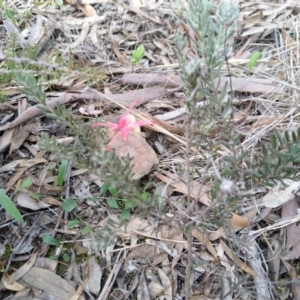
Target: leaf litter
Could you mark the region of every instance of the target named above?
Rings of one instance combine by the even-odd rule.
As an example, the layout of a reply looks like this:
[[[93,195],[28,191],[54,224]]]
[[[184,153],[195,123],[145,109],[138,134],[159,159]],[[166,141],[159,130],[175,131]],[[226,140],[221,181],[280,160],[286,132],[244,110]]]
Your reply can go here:
[[[55,297],[59,299],[106,299],[110,297],[136,297],[140,299],[155,299],[160,296],[166,299],[183,299],[182,290],[185,259],[184,254],[188,247],[186,237],[174,221],[174,207],[184,214],[184,206],[181,201],[189,193],[201,210],[210,205],[209,184],[196,179],[188,187],[180,178],[173,165],[181,159],[171,150],[175,140],[179,143],[176,151],[181,152],[184,145],[183,131],[174,120],[186,112],[174,95],[183,91],[183,83],[175,71],[178,66],[171,37],[172,10],[166,1],[131,1],[115,5],[109,1],[84,1],[66,0],[71,5],[31,7],[34,14],[23,32],[8,18],[3,19],[0,35],[9,37],[15,35],[18,46],[24,49],[27,42],[40,50],[35,63],[53,70],[60,66],[44,63],[56,59],[54,48],[44,48],[52,38],[54,30],[63,32],[68,39],[56,35],[57,51],[65,60],[68,50],[90,64],[90,68],[114,80],[113,93],[99,93],[97,83],[90,89],[87,71],[73,70],[66,78],[44,83],[49,108],[58,104],[67,106],[74,116],[82,114],[89,117],[95,113],[102,115],[107,108],[130,107],[138,98],[143,108],[157,99],[162,102],[172,99],[167,109],[153,109],[146,112],[135,111],[139,119],[155,123],[152,129],[162,135],[161,141],[167,151],[159,157],[140,131],[136,134],[129,134],[128,139],[117,139],[112,146],[119,157],[133,156],[135,179],[143,179],[154,170],[156,183],[168,191],[168,212],[160,222],[149,215],[143,217],[132,215],[127,225],[112,231],[112,235],[107,237],[110,251],[106,252],[97,238],[97,231],[105,228],[104,224],[112,225],[111,220],[119,221],[103,200],[95,206],[83,200],[78,211],[83,222],[73,227],[79,245],[71,249],[62,243],[59,248],[67,257],[71,254],[72,264],[67,262],[69,278],[65,280],[59,271],[56,262],[46,258],[37,257],[38,253],[33,250],[41,242],[32,234],[26,241],[22,239],[39,213],[44,213],[38,224],[40,228],[48,227],[55,232],[60,232],[60,240],[75,243],[67,232],[68,215],[62,218],[60,190],[55,181],[56,166],[50,167],[51,157],[40,151],[36,145],[36,136],[46,128],[43,113],[31,99],[25,100],[18,108],[19,86],[1,86],[9,100],[0,105],[1,123],[0,150],[1,156],[0,183],[24,214],[30,215],[22,230],[7,214],[1,214],[0,228],[6,231],[0,242],[9,242],[12,249],[21,244],[26,251],[14,256],[13,260],[25,262],[16,272],[3,272],[0,291],[15,291],[15,297]],[[291,111],[295,99],[292,91],[299,91],[297,77],[289,81],[281,69],[290,67],[286,52],[297,60],[299,55],[297,37],[300,8],[298,1],[292,1],[282,4],[276,1],[252,2],[240,1],[240,16],[237,37],[242,38],[238,53],[227,62],[235,72],[231,79],[231,88],[241,96],[233,103],[249,103],[235,111],[236,128],[245,136],[244,147],[255,146],[260,139],[268,138],[269,128],[277,129],[298,125],[298,107]],[[240,273],[250,275],[260,294],[270,299],[269,291],[258,278],[265,278],[266,273],[261,266],[266,262],[270,270],[268,275],[271,281],[286,280],[288,271],[296,282],[297,273],[292,260],[299,259],[298,209],[298,182],[285,182],[285,186],[279,185],[264,194],[255,193],[255,200],[242,210],[233,213],[230,225],[240,246],[234,248],[227,238],[225,226],[218,229],[213,226],[207,231],[192,230],[192,247],[195,264],[191,284],[194,294],[190,299],[221,299],[218,290],[221,283],[210,276],[219,266],[218,259],[230,277],[223,275],[222,284],[225,291],[231,293],[227,280],[239,283],[232,268],[237,268]],[[70,197],[92,198],[95,188],[94,183],[85,191],[79,188],[88,184],[81,175],[87,170],[72,170],[68,179],[80,182],[71,191]],[[137,65],[130,65],[132,53],[142,43],[146,52]],[[264,42],[271,33],[281,32],[275,45],[278,56]],[[252,54],[257,50],[262,52],[251,75],[246,71]],[[30,4],[14,1],[9,2],[4,4],[23,12]],[[32,177],[33,185],[19,191],[20,182]],[[299,294],[297,285],[293,282],[286,294],[293,293],[295,300]],[[260,246],[269,252],[264,263],[258,255]],[[229,91],[228,76],[221,76],[221,88],[226,84]],[[84,237],[81,232],[83,224],[92,231]],[[274,211],[278,216],[276,223],[268,219]],[[205,276],[199,285],[195,279],[200,274]],[[0,253],[5,263],[10,259],[5,253]],[[83,260],[81,254],[89,252],[89,259]],[[270,208],[265,215],[260,215],[262,208]],[[140,37],[136,37],[132,28],[139,30]],[[146,39],[150,28],[153,35],[151,39]],[[283,296],[278,288],[276,297]],[[156,167],[162,162],[163,170]],[[116,53],[114,57],[108,54],[112,51]],[[104,183],[94,178],[100,186]],[[248,253],[241,257],[241,250]],[[21,112],[11,121],[17,111]],[[247,214],[247,209],[251,209],[252,214]],[[48,87],[55,87],[50,93]],[[103,277],[104,272],[110,276]]]

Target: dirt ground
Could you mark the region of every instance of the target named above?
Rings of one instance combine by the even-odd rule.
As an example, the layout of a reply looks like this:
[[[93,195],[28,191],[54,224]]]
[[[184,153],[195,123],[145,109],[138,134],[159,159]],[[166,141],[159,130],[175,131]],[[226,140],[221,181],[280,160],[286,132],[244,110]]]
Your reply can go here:
[[[195,48],[199,37],[189,22],[189,1],[145,0],[89,0],[54,0],[44,1],[0,0],[0,295],[0,299],[35,299],[64,300],[87,299],[178,299],[300,299],[300,284],[298,276],[300,250],[299,213],[299,162],[298,153],[300,141],[299,70],[299,49],[300,5],[298,1],[226,1],[239,8],[230,42],[231,47],[215,82],[225,94],[224,98],[232,100],[230,125],[240,140],[238,147],[250,160],[258,157],[278,163],[282,177],[262,165],[261,171],[275,181],[273,186],[255,185],[256,173],[251,174],[247,197],[242,194],[242,177],[230,181],[222,172],[222,164],[233,152],[222,142],[222,123],[203,124],[190,136],[191,113],[188,108],[188,83],[183,77],[175,41],[177,32],[188,40],[181,51],[189,58],[201,59]],[[216,20],[221,4],[216,0],[209,14],[212,21]],[[237,165],[244,170],[249,166],[242,158]],[[207,71],[201,65],[198,73],[205,77]],[[217,180],[220,199],[214,193]],[[201,99],[194,108],[208,103]],[[276,151],[282,156],[273,160]]]

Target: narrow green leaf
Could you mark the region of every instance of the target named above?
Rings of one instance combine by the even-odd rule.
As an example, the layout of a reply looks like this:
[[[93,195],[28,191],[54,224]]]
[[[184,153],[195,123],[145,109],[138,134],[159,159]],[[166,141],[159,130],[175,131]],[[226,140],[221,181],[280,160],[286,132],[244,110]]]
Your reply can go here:
[[[267,148],[265,144],[262,144],[262,152],[265,158],[266,157],[268,156],[268,152]]]
[[[260,52],[254,52],[251,56],[249,60],[248,67],[249,71],[252,71],[256,65],[258,60],[261,56],[262,53]]]
[[[50,255],[49,258],[51,260],[58,260],[59,256],[55,255]]]
[[[33,182],[31,178],[26,178],[28,179],[23,180],[21,184],[20,185],[19,190],[25,188],[29,187],[31,186]]]
[[[119,207],[117,201],[113,198],[108,198],[107,200],[107,204],[112,208],[118,209]]]
[[[77,202],[73,199],[67,199],[63,201],[62,206],[63,210],[67,212],[71,212],[73,209],[77,207]]]
[[[106,193],[109,189],[111,186],[112,185],[108,182],[104,182],[100,189],[100,194],[102,195]]]
[[[290,142],[291,134],[290,136],[291,133],[287,131],[285,131],[284,134],[284,136],[287,142]]]
[[[31,197],[34,199],[39,200],[43,195],[40,193],[34,193]]]
[[[68,160],[62,160],[61,164],[60,165],[58,170],[57,181],[59,186],[61,187],[63,186],[66,175],[68,164]]]
[[[118,193],[116,188],[112,186],[110,188],[109,186],[109,191],[112,196],[116,196],[117,192]]]
[[[81,224],[82,222],[79,220],[72,220],[74,221],[69,221],[66,226],[67,226],[68,229],[70,229]]]
[[[0,204],[9,215],[16,220],[21,223],[24,223],[23,217],[22,216],[17,208],[13,202],[5,193],[4,189],[0,189]]]
[[[276,151],[277,142],[276,141],[276,137],[273,135],[271,135],[270,140],[271,147],[272,151]]]
[[[131,199],[126,199],[125,202],[126,208],[133,208],[137,207],[137,203],[135,202]],[[144,194],[143,192],[142,197],[145,201],[146,199],[147,201],[148,197],[144,198],[143,196]]]
[[[82,235],[85,235],[91,231],[93,229],[89,226],[86,226],[81,232]]]
[[[99,200],[99,197],[95,196],[93,197],[87,197],[86,200],[89,201],[95,202]]]
[[[43,234],[42,237],[43,242],[45,242],[47,244],[57,246],[61,245],[59,243],[59,241],[49,234]]]
[[[48,166],[48,170],[51,171],[53,171],[55,169],[55,165],[53,164],[49,164]]]
[[[130,216],[131,216],[130,212],[126,209],[123,209],[121,213],[121,220],[124,221],[130,220]]]
[[[64,253],[62,257],[63,260],[67,262],[71,261],[70,260],[70,255],[68,253]]]

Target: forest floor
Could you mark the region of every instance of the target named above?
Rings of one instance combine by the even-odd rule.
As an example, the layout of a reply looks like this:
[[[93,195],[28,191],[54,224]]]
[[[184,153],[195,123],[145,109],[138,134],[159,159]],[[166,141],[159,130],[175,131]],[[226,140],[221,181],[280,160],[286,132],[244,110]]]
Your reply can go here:
[[[229,216],[215,218],[212,211],[207,212],[214,200],[210,191],[212,181],[205,180],[199,174],[214,173],[218,165],[208,171],[199,152],[190,154],[189,161],[196,160],[201,165],[191,180],[183,181],[181,170],[186,162],[187,148],[185,125],[187,115],[185,85],[180,76],[180,68],[174,42],[175,33],[192,36],[188,22],[188,1],[146,0],[44,1],[0,0],[0,279],[0,299],[58,299],[62,300],[89,299],[193,299],[300,299],[300,282],[298,278],[300,250],[299,180],[286,180],[270,188],[253,186],[252,196],[231,208]],[[241,147],[254,157],[262,142],[272,142],[271,133],[288,130],[292,135],[298,133],[300,118],[299,90],[300,82],[299,62],[300,58],[300,5],[298,1],[263,0],[258,2],[254,1],[231,1],[239,6],[239,13],[232,40],[233,46],[220,74],[220,84],[228,88],[227,94],[232,96],[234,129],[242,138]],[[76,167],[66,154],[60,156],[60,145],[70,145],[75,149],[79,146],[78,133],[72,132],[68,126],[39,109],[35,99],[44,96],[52,110],[58,103],[66,109],[72,120],[80,120],[89,126],[99,121],[114,124],[131,114],[141,121],[133,126],[145,126],[142,133],[129,133],[128,140],[122,138],[123,132],[110,145],[120,157],[130,154],[134,162],[133,174],[146,199],[156,196],[159,201],[157,206],[145,210],[132,206],[132,199],[119,197],[120,191],[87,168]],[[42,96],[26,90],[15,77],[18,72],[23,76],[32,75],[42,88]],[[57,139],[56,153],[41,144],[37,141],[43,132]],[[212,17],[218,13],[218,6],[215,0]],[[214,131],[215,148],[220,133]],[[224,157],[230,150],[220,145]],[[120,220],[127,220],[126,225],[118,226]],[[190,200],[194,211],[188,210]]]

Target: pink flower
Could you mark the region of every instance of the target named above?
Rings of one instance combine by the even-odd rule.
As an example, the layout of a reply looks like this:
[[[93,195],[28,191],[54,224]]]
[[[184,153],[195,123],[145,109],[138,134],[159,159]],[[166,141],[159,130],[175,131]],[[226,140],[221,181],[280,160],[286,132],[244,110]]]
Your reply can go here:
[[[140,101],[141,100],[137,100],[133,102],[133,103],[128,109],[124,115],[119,119],[117,124],[103,123],[96,123],[92,124],[92,128],[95,128],[99,126],[109,127],[110,128],[110,132],[114,135],[111,140],[108,144],[106,148],[106,151],[110,150],[111,146],[115,140],[122,136],[123,140],[127,140],[130,132],[139,132],[141,126],[152,126],[155,124],[151,121],[146,120],[142,120],[136,121],[135,117],[131,114],[130,113],[135,105],[139,103]]]

